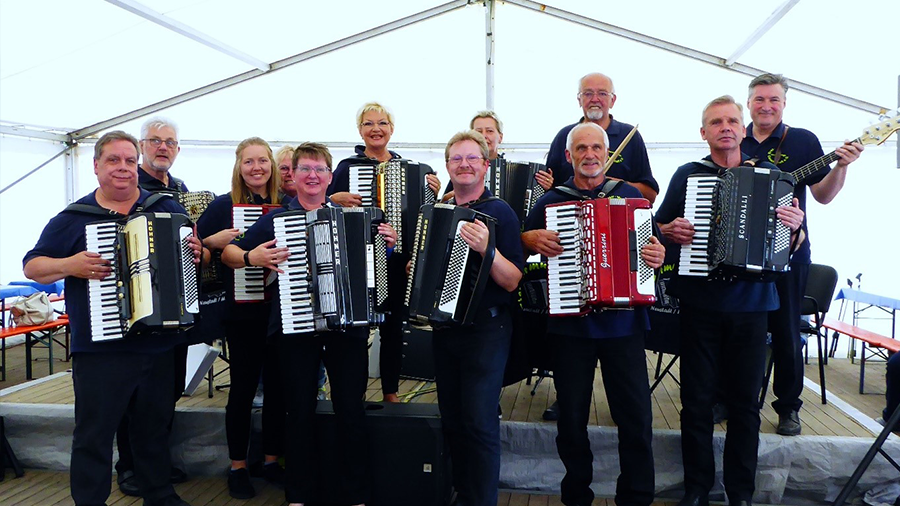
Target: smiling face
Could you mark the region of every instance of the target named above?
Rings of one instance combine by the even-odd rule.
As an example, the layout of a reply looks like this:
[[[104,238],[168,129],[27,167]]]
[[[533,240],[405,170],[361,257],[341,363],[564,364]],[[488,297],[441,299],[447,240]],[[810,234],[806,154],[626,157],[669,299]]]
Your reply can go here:
[[[265,196],[266,190],[266,184],[271,176],[272,172],[272,162],[269,158],[268,151],[265,146],[257,145],[249,145],[243,149],[241,156],[241,175],[246,185],[253,193]]]
[[[786,105],[786,98],[785,91],[781,84],[761,84],[754,87],[748,101],[747,105],[755,128],[757,127],[767,131],[773,129],[782,121],[784,108]]]
[[[170,169],[180,151],[180,147],[176,145],[174,148],[167,146],[166,142],[178,142],[174,129],[167,126],[161,127],[153,127],[148,130],[146,139],[141,141],[142,157],[142,167],[146,170],[151,170],[159,172],[165,172]],[[158,146],[154,146],[151,140],[157,140],[161,141]]]
[[[367,148],[378,150],[385,149],[393,133],[393,126],[386,114],[374,110],[364,113],[359,128],[359,132],[362,139]]]
[[[292,177],[292,166],[291,168],[292,157],[292,153],[286,153],[278,163],[278,168],[281,178],[281,191],[287,195],[295,196],[297,192],[297,189],[294,181]]]
[[[305,157],[299,157],[293,171],[293,179],[296,185],[298,195],[302,194],[310,198],[310,200],[316,200],[320,198],[324,201],[325,192],[332,180],[332,172],[328,168],[326,160],[322,158]]]
[[[502,133],[500,133],[496,122],[493,118],[487,117],[479,117],[474,120],[472,125],[474,130],[482,134],[487,142],[490,153],[490,158],[493,159],[497,158],[498,154],[498,147],[502,141],[503,137]]]
[[[573,166],[576,176],[591,179],[601,175],[608,158],[608,150],[602,133],[596,128],[575,127],[578,129],[572,132],[572,139],[571,148],[566,150],[566,158]]]
[[[137,173],[138,155],[134,144],[126,140],[114,140],[104,146],[99,158],[94,160],[94,171],[97,176],[99,185],[104,192],[115,192],[121,194],[130,194],[136,190],[138,182]]]
[[[740,144],[746,134],[741,111],[736,104],[723,103],[710,106],[704,114],[703,119],[704,126],[700,128],[701,136],[710,146],[711,151],[720,151],[727,152],[740,149]]]
[[[480,187],[484,186],[484,177],[490,162],[484,159],[480,144],[472,140],[464,140],[454,144],[449,148],[447,166],[448,173],[455,189],[468,188],[476,186]],[[458,164],[453,160],[459,160]]]
[[[609,115],[609,110],[614,106],[616,99],[611,81],[605,76],[598,74],[591,74],[582,79],[580,86],[578,98],[579,104],[582,108],[584,117],[592,121],[598,121]]]

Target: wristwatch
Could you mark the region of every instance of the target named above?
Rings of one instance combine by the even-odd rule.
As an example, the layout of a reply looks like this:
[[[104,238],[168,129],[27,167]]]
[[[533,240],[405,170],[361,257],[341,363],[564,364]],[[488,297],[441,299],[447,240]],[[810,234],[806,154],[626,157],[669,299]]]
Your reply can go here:
[[[252,265],[249,258],[250,252],[248,251],[246,252],[245,252],[243,256],[245,267],[252,267]]]

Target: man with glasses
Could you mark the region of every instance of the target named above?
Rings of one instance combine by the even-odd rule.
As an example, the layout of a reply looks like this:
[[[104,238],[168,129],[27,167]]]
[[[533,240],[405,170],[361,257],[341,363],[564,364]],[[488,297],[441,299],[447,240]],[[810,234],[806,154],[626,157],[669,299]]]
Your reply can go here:
[[[189,191],[183,181],[171,175],[169,171],[179,153],[177,125],[171,120],[161,117],[153,117],[146,121],[141,127],[141,141],[142,163],[139,167],[139,183],[140,187],[152,192],[165,191],[181,193]]]
[[[595,123],[606,131],[610,140],[608,148],[610,155],[616,150],[633,127],[614,119],[610,112],[616,101],[615,89],[611,78],[601,73],[592,73],[584,76],[579,82],[578,102],[583,111],[583,117],[576,123],[562,128],[551,144],[547,159],[547,167],[552,171],[554,187],[563,184],[574,175],[572,164],[566,158],[566,139],[570,131],[578,124],[589,122]],[[607,174],[610,178],[623,180],[638,189],[644,197],[653,203],[659,191],[658,184],[652,175],[645,144],[639,132],[636,132],[633,138],[615,161]]]
[[[497,405],[511,341],[512,325],[510,306],[513,302],[512,294],[521,278],[524,259],[519,234],[519,219],[506,202],[494,197],[484,185],[484,176],[489,166],[489,149],[484,137],[476,131],[465,131],[454,135],[447,144],[445,150],[446,167],[455,189],[455,203],[488,215],[496,219],[494,251],[488,251],[489,228],[480,221],[463,225],[459,233],[470,249],[483,256],[493,255],[490,275],[471,325],[435,328],[433,340],[437,393],[443,428],[452,462],[453,484],[458,493],[458,504],[469,506],[493,506],[497,505],[501,449]]]

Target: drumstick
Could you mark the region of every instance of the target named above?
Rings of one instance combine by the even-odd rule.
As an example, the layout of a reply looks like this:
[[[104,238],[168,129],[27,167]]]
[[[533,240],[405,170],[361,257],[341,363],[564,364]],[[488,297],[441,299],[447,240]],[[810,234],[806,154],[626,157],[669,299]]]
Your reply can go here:
[[[612,165],[618,157],[622,151],[631,139],[637,130],[639,125],[636,124],[633,129],[629,132],[622,142],[613,154],[607,161],[602,173],[604,176],[608,170]]]

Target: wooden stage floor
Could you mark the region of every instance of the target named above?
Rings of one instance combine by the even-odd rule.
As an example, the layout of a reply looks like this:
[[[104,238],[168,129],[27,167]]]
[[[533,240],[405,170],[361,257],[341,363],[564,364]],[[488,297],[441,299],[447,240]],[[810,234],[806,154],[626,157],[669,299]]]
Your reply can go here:
[[[829,394],[829,404],[820,404],[818,389],[804,388],[802,396],[804,406],[801,415],[804,435],[874,437],[874,433],[856,418],[877,418],[884,406],[884,362],[870,362],[866,368],[866,395],[858,394],[859,366],[846,359],[831,359],[826,367],[826,382]],[[0,382],[0,402],[19,403],[71,404],[73,400],[71,374],[66,372],[72,364],[57,360],[54,367],[58,374],[49,377],[45,350],[35,350],[34,374],[38,379],[27,384],[24,380],[24,346],[7,348],[8,373],[6,382]],[[7,471],[7,479],[0,483],[0,505],[72,505],[68,490],[68,473],[29,470],[24,479],[12,479],[11,473]],[[282,491],[258,481],[258,497],[251,501],[235,501],[228,497],[224,477],[197,477],[177,488],[192,505],[237,504],[250,506],[282,504]],[[532,385],[522,382],[504,389],[500,402],[504,420],[545,423],[540,416],[555,398],[551,379],[544,379],[531,396]],[[654,429],[679,429],[680,398],[678,385],[672,377],[666,377],[652,394]],[[406,402],[437,402],[433,383],[403,379],[400,386],[400,396]],[[227,390],[216,391],[211,399],[207,394],[207,383],[203,380],[195,395],[180,399],[178,407],[224,407],[227,401]],[[561,504],[559,496],[517,493],[501,493],[499,505],[529,505],[552,506]],[[590,423],[605,426],[612,425],[600,374],[596,374]],[[762,412],[761,432],[774,433],[778,417],[767,403]],[[122,506],[140,503],[133,498],[122,496],[115,486],[108,504]],[[380,383],[378,379],[371,379],[368,386],[367,400],[381,401]],[[818,384],[818,368],[812,357],[806,369],[807,379]],[[656,363],[656,353],[647,352],[648,381],[652,379]],[[216,385],[228,384],[229,378],[226,369],[215,381]],[[613,504],[613,500],[597,498],[593,505]],[[225,370],[225,363],[217,359],[214,371]],[[843,405],[851,414],[839,409],[838,404]],[[840,398],[844,403],[831,402],[835,397]],[[677,362],[672,372],[678,377]],[[62,350],[55,351],[54,356],[62,356]],[[724,430],[724,424],[720,424],[715,430]],[[660,505],[676,503],[656,502]]]

